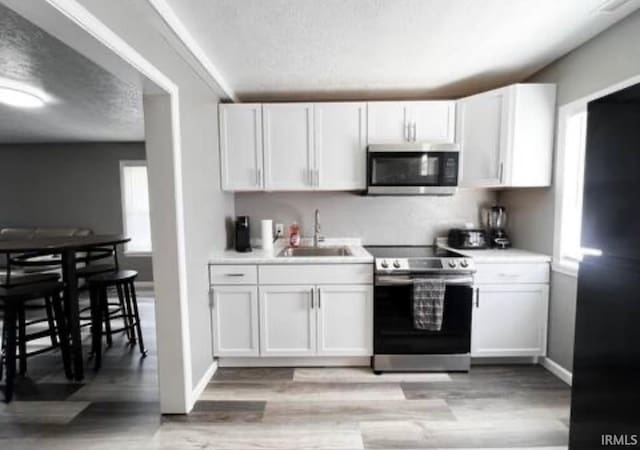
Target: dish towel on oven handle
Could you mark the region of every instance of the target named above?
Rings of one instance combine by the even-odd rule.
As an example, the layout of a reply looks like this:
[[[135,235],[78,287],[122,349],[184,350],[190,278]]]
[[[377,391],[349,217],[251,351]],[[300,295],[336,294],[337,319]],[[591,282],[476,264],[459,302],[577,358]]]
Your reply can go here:
[[[433,331],[440,331],[442,326],[445,290],[446,285],[444,280],[439,278],[417,278],[413,280],[413,320],[415,329]]]

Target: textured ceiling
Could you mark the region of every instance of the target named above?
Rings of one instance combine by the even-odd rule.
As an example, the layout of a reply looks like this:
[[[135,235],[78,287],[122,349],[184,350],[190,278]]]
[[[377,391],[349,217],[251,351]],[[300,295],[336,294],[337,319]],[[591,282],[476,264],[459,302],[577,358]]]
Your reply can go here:
[[[282,0],[165,0],[241,100],[313,98],[387,98],[421,95],[435,97],[464,95],[485,88],[522,80],[608,27],[640,6],[639,0],[630,0],[614,13],[606,14],[593,11],[604,0]]]
[[[142,94],[139,88],[125,83],[77,52],[4,6],[0,4],[0,86],[3,79],[22,83],[45,92],[52,98],[51,103],[40,109],[21,109],[0,104],[0,143],[33,142],[115,141],[144,141],[144,128],[142,106]]]

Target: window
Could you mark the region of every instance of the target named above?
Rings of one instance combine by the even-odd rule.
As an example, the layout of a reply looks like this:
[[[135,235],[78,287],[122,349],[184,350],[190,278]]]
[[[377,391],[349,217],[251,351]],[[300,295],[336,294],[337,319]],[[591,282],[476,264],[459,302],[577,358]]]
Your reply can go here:
[[[149,208],[149,197],[146,161],[121,161],[120,167],[124,234],[132,239],[125,245],[125,254],[134,255],[149,255],[151,251],[150,217]]]
[[[557,189],[556,226],[555,261],[560,271],[575,275],[582,257],[580,248],[584,175],[584,167],[586,140],[587,120],[586,103],[564,109],[560,114],[557,171]]]

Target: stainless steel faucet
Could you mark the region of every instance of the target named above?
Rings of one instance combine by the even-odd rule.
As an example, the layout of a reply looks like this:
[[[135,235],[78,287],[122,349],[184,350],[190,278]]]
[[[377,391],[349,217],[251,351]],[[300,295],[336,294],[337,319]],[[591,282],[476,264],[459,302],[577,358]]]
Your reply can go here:
[[[318,247],[319,243],[323,241],[324,241],[324,237],[320,234],[321,229],[320,220],[320,214],[319,209],[315,209],[314,222],[314,228],[313,245],[314,247]]]

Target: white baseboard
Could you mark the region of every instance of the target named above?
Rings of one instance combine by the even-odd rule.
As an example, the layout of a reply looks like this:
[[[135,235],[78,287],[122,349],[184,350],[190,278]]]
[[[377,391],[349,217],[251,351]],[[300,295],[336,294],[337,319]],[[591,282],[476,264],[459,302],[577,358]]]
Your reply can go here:
[[[214,360],[192,391],[191,396],[189,408],[189,413],[206,388],[216,371],[218,367],[218,361]]]
[[[572,373],[554,361],[547,357],[541,359],[541,365],[551,373],[567,384],[571,386],[572,384]]]
[[[154,285],[152,281],[136,281],[135,280],[134,285],[137,291],[139,289],[151,290],[153,289]]]
[[[539,360],[539,357],[471,357],[471,365],[505,365],[525,365],[538,364]]]
[[[363,357],[223,357],[219,358],[218,363],[219,367],[319,367],[326,366],[359,367],[363,366],[368,367],[371,365],[371,359],[368,355]]]

